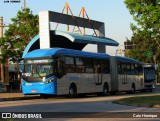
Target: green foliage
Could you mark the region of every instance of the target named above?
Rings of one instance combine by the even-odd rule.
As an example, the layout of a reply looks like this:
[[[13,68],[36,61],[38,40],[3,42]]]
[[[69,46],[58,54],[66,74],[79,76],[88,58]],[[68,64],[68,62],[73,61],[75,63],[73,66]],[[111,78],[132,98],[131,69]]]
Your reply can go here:
[[[16,121],[14,119],[10,118],[11,119],[7,118],[9,119],[2,119],[2,121]]]
[[[140,106],[151,107],[155,107],[160,108],[160,104],[159,99],[160,101],[160,95],[157,95],[153,96],[140,96],[136,97],[124,98],[117,101],[115,101],[115,103],[129,105]]]
[[[133,32],[133,35],[131,40],[129,41],[133,41],[137,44],[136,45],[135,49],[131,50],[130,49],[128,53],[127,51],[127,56],[135,58],[147,63],[154,63],[155,61],[159,63],[160,57],[160,0],[124,0],[124,2],[129,10],[130,14],[134,17],[132,18],[137,22],[137,26],[132,23],[131,24],[131,28]]]
[[[10,59],[14,61],[18,61],[21,57],[24,50],[26,46],[33,37],[38,34],[39,29],[38,22],[38,17],[37,15],[33,15],[31,10],[28,8],[20,10],[19,10],[16,17],[11,19],[13,23],[11,24],[9,24],[9,26],[8,30],[5,31],[4,38],[0,38],[0,44],[2,52],[0,58],[1,56],[1,60],[0,60],[3,64],[6,60],[6,59]]]

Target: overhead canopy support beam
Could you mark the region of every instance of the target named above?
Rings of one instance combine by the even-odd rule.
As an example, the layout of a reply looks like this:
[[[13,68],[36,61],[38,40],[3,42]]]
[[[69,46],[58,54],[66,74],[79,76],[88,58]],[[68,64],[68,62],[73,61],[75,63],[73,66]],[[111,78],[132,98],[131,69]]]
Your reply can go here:
[[[50,22],[54,22],[70,25],[77,26],[74,19],[73,20],[73,16],[60,13],[50,11],[46,11],[49,13],[50,20],[49,18]],[[92,29],[92,27],[89,23],[89,20],[88,19],[74,16],[74,17],[76,20],[79,27],[83,27]],[[103,22],[99,22],[94,20],[90,20],[90,21],[93,25],[93,28],[99,30],[100,27],[104,25],[104,24]]]

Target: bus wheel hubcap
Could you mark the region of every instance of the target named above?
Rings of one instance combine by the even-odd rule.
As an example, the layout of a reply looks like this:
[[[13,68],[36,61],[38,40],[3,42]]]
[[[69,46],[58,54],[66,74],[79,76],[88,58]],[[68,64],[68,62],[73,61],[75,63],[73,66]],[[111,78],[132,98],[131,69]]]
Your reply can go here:
[[[74,95],[74,89],[72,87],[70,90],[70,95]]]
[[[104,88],[104,94],[107,94],[108,91],[106,85]]]

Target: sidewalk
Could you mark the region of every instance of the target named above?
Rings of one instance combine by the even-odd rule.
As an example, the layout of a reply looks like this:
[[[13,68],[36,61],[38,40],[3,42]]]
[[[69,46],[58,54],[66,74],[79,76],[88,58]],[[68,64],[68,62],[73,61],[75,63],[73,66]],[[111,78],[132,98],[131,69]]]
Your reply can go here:
[[[5,93],[0,93],[0,102],[3,101],[8,101],[21,100],[34,99],[38,99],[41,97],[38,95],[28,95],[26,96],[24,95],[20,92],[9,92]]]

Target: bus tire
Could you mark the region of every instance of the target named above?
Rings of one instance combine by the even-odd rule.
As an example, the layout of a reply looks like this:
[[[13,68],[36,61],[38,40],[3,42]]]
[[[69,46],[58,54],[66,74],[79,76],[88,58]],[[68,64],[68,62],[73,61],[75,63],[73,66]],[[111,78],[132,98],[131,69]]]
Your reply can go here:
[[[131,94],[135,94],[135,84],[132,84],[131,90]]]
[[[71,97],[71,98],[75,97],[77,93],[77,89],[75,84],[71,84],[69,88],[69,97]]]
[[[103,87],[103,96],[107,96],[109,94],[109,90],[108,85],[106,82]]]

